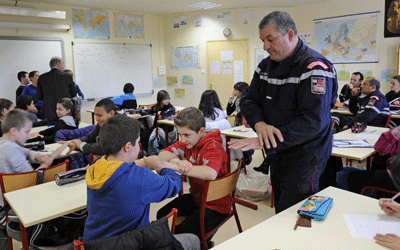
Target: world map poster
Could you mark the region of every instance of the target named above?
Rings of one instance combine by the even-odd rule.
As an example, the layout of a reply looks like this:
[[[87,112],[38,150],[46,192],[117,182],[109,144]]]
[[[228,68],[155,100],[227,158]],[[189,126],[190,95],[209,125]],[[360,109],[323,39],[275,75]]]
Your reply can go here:
[[[143,15],[131,14],[115,13],[114,16],[114,25],[115,37],[125,37],[137,39],[143,39],[145,38],[144,29],[144,19]]]
[[[93,39],[110,39],[110,33],[109,16],[107,11],[97,11],[87,10],[73,9],[73,20],[74,38]]]
[[[357,63],[378,62],[378,12],[370,12],[372,13],[367,13],[344,16],[319,19],[314,20],[314,49],[320,53],[333,63]]]

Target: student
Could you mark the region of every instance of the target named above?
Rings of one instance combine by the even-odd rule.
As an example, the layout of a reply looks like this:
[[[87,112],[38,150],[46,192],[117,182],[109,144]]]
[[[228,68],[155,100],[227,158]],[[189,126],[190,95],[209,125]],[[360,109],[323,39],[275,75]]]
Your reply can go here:
[[[207,90],[202,94],[199,106],[199,110],[202,111],[205,118],[206,124],[206,129],[218,129],[223,130],[231,127],[230,123],[229,123],[223,110],[222,110],[220,102],[217,93],[213,90]]]
[[[179,135],[181,140],[177,142],[160,152],[158,156],[161,161],[165,161],[183,166],[192,166],[192,169],[185,175],[189,176],[190,189],[190,193],[179,197],[170,202],[157,212],[157,219],[167,215],[172,208],[178,208],[178,216],[187,216],[185,220],[175,228],[175,233],[192,233],[200,237],[200,222],[199,215],[200,209],[199,205],[201,202],[199,199],[203,180],[214,180],[229,174],[230,169],[227,155],[222,145],[222,140],[219,130],[205,134],[205,118],[201,111],[193,107],[189,107],[181,111],[174,120]],[[205,214],[205,231],[207,232],[213,229],[228,217],[227,215],[230,211],[233,200],[231,196],[227,196],[218,200],[207,203]]]
[[[14,109],[14,104],[9,100],[4,98],[0,98],[0,137],[2,137],[3,133],[1,128],[1,124],[5,117],[10,111]]]
[[[21,95],[24,88],[28,85],[30,81],[28,75],[29,74],[25,71],[20,71],[19,73],[18,71],[17,77],[20,82],[20,86],[17,88],[16,93],[16,98],[17,98]]]
[[[77,95],[78,95],[83,98],[81,99],[84,100],[84,95],[77,84],[75,82],[76,92],[77,90]],[[74,80],[74,75],[73,71],[68,69],[64,69],[63,72],[69,73],[72,77]]]
[[[170,97],[167,91],[163,90],[160,90],[157,94],[157,104],[152,106],[148,112],[148,114],[155,115],[153,126],[149,129],[142,131],[141,136],[141,140],[142,146],[147,152],[152,151],[149,147],[149,140],[151,137],[151,135],[156,127],[157,122],[158,118],[158,114],[160,114],[161,115],[163,119],[165,119],[172,115],[174,115],[176,111],[174,107],[170,102]],[[170,133],[174,131],[174,127],[172,126],[168,126],[168,133]],[[160,126],[159,129],[163,130],[162,126]],[[173,135],[171,138],[169,135],[169,139],[173,138]]]
[[[88,168],[86,177],[87,189],[87,207],[88,215],[85,226],[84,241],[117,235],[149,225],[150,204],[175,196],[181,190],[181,182],[180,177],[175,171],[186,173],[190,168],[174,164],[167,164],[156,157],[147,158],[134,162],[139,152],[140,126],[137,120],[121,115],[109,118],[103,125],[100,134],[100,145],[105,155],[97,160]],[[149,234],[137,235],[131,241],[142,242],[140,249],[149,249],[157,242],[165,242],[168,235],[167,231],[161,234],[149,232]],[[149,162],[149,169],[145,168]],[[197,245],[200,246],[199,239]],[[151,171],[155,170],[158,174]]]
[[[353,72],[351,76],[350,83],[344,85],[340,92],[339,97],[340,102],[344,102],[349,100],[352,96],[352,94],[351,93],[353,88],[360,88],[360,86],[362,83],[364,79],[364,77],[362,73],[358,72]]]
[[[235,116],[235,121],[234,126],[239,126],[241,122],[242,114],[240,111],[240,101],[249,86],[246,82],[237,82],[234,86],[234,90],[232,94],[229,98],[229,101],[227,107],[227,115],[230,116]],[[233,99],[236,97],[235,101],[233,103]]]
[[[30,84],[24,88],[21,94],[22,95],[28,95],[32,97],[33,97],[34,103],[34,105],[38,111],[36,115],[40,118],[41,118],[41,114],[43,101],[38,100],[35,96],[37,88],[37,82],[40,75],[41,74],[37,71],[31,71],[29,74],[29,78],[31,82],[31,84]]]
[[[56,132],[60,130],[69,129],[77,129],[79,124],[79,114],[77,111],[76,105],[73,100],[67,98],[63,98],[57,102],[56,114],[59,118],[53,127],[37,132],[31,134],[31,141],[44,140],[46,144],[54,143]]]
[[[74,150],[81,150],[85,154],[89,154],[91,153],[97,155],[102,155],[104,154],[100,146],[98,139],[101,127],[105,123],[107,119],[115,115],[116,115],[116,106],[108,97],[99,101],[94,108],[94,112],[96,119],[97,124],[94,130],[81,139],[75,139],[70,141],[68,145],[70,149],[69,153]]]
[[[32,127],[32,118],[28,112],[18,109],[14,109],[8,113],[2,123],[2,129],[4,133],[0,141],[0,173],[19,173],[33,171],[32,167],[28,162],[38,163],[42,164],[37,169],[45,168],[50,166],[55,157],[59,156],[67,146],[66,142],[51,154],[41,154],[35,151],[24,148],[22,146],[30,136],[29,133]],[[4,205],[3,201],[1,196],[0,201],[0,206]]]
[[[120,107],[122,106],[124,101],[127,100],[136,100],[136,98],[133,93],[134,93],[134,87],[132,83],[127,83],[124,85],[123,92],[126,94],[122,95],[121,95],[111,99],[118,107]],[[136,102],[135,102],[134,106],[128,108],[130,108],[135,109],[137,106]]]
[[[376,243],[383,246],[393,250],[399,250],[400,248],[400,236],[399,236],[395,234],[388,234],[384,235],[380,234],[376,234],[374,237]],[[400,204],[387,198],[381,198],[379,201],[379,205],[384,212],[390,216],[400,217]]]
[[[33,122],[36,123],[38,118],[36,115],[38,112],[37,108],[34,105],[34,99],[29,95],[22,95],[18,97],[17,96],[16,108],[21,109],[30,113],[33,119]]]
[[[390,104],[395,105],[399,105],[400,103],[400,75],[397,75],[392,78],[390,86],[391,87],[391,91],[386,94],[385,96],[387,100],[389,103],[394,100],[394,99],[399,98],[399,99]]]

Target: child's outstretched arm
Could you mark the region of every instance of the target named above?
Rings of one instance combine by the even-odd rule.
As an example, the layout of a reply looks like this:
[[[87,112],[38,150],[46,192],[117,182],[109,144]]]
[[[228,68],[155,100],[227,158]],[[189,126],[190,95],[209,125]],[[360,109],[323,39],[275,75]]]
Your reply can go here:
[[[66,149],[68,145],[68,142],[63,143],[63,144],[50,154],[41,154],[39,153],[35,155],[35,159],[41,163],[41,164],[37,169],[47,168],[47,167],[51,166],[52,163],[54,159],[60,155]]]

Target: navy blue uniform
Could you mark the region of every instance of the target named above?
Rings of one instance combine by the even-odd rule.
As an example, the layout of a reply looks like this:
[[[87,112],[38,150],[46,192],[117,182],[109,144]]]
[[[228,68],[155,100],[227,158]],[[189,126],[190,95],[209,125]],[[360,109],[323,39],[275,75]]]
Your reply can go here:
[[[276,212],[279,212],[298,202],[311,193],[318,191],[318,181],[332,150],[332,139],[330,111],[336,101],[338,88],[336,72],[332,64],[324,57],[308,47],[300,39],[293,54],[280,63],[273,61],[268,57],[261,62],[255,72],[250,86],[241,102],[241,111],[250,125],[253,129],[255,124],[262,121],[279,129],[283,136],[284,142],[277,141],[277,148],[267,151],[268,157],[271,157],[271,179],[276,201]]]

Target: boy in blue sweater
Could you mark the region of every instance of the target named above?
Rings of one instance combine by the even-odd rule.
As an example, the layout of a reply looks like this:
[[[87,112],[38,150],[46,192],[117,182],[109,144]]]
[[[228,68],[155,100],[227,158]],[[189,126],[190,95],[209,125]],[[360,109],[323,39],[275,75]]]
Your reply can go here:
[[[135,161],[139,152],[140,127],[137,120],[120,115],[109,118],[103,125],[99,135],[100,145],[106,155],[96,160],[88,169],[86,174],[87,192],[87,206],[88,216],[85,227],[84,236],[84,241],[117,235],[148,225],[149,221],[150,204],[175,196],[181,190],[181,181],[179,176],[175,171],[186,173],[191,170],[161,161],[157,156],[150,157]],[[150,170],[156,170],[157,174]]]

